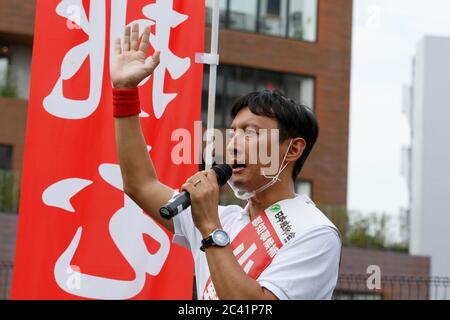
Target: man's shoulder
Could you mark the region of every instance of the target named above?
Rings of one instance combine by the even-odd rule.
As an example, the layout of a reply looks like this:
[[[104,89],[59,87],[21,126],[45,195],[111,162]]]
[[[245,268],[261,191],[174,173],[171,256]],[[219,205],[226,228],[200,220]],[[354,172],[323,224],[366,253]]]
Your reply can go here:
[[[339,235],[339,230],[323,211],[317,207],[315,203],[306,195],[297,195],[296,197],[285,202],[283,208],[290,212],[290,217],[297,222],[297,225],[302,232],[306,232],[310,230],[319,228],[331,229],[335,230]]]

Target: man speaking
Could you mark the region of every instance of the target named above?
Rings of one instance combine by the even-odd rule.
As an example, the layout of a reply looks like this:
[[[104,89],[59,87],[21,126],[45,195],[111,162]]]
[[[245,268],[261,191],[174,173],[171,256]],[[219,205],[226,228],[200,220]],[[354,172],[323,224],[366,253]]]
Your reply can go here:
[[[250,93],[236,102],[232,109],[231,139],[226,151],[232,155],[233,173],[229,183],[238,198],[249,202],[245,208],[237,206],[219,206],[219,189],[217,176],[214,170],[200,172],[187,180],[181,189],[189,194],[191,205],[169,221],[160,215],[160,208],[170,202],[179,193],[160,182],[148,154],[139,119],[140,110],[138,84],[152,74],[159,64],[159,53],[154,53],[152,63],[145,63],[149,44],[150,28],[146,29],[140,42],[138,25],[126,28],[124,40],[116,39],[115,60],[111,69],[117,147],[125,192],[149,215],[174,234],[174,241],[190,249],[194,257],[198,297],[202,299],[296,300],[301,299],[331,299],[338,278],[341,244],[338,230],[313,203],[307,196],[295,194],[295,181],[317,139],[319,130],[317,121],[311,111],[275,91],[266,91]],[[279,154],[274,156],[279,165],[273,175],[266,174],[267,165],[260,161],[250,162],[252,150],[263,144],[269,145],[273,143],[279,143]],[[271,131],[280,133],[277,141],[271,140]]]

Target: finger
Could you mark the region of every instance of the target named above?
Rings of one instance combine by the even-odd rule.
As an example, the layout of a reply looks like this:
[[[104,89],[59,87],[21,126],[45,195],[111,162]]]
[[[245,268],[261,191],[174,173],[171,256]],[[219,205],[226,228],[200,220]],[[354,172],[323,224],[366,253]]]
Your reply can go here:
[[[189,183],[194,184],[194,182],[198,181],[197,175],[199,174],[197,173],[196,173],[185,181],[187,182],[185,183]]]
[[[207,180],[206,176],[203,172],[199,172],[195,174],[195,175],[188,179],[186,183],[188,183],[198,190],[198,189],[202,189],[208,186],[209,186],[209,182]]]
[[[212,186],[210,182],[207,177],[206,172],[202,171],[197,174],[195,179],[197,179],[198,180],[194,180],[194,184],[196,181],[200,181],[201,182],[196,185],[195,184],[193,185],[197,187],[197,189],[202,189],[209,188]]]
[[[115,43],[115,50],[114,48],[115,54],[116,56],[121,54],[122,52],[121,40],[120,38],[116,38]]]
[[[192,184],[188,182],[189,183],[185,183],[181,188],[181,190],[187,191],[190,195],[195,191],[195,187],[192,185],[194,184]]]
[[[189,183],[195,186],[195,183],[198,183],[198,181],[203,181],[199,178],[201,178],[201,174],[202,173],[198,172],[197,173],[188,179],[186,183]]]
[[[124,39],[123,50],[125,52],[130,51],[130,38],[131,30],[130,26],[127,26],[125,29]]]
[[[214,170],[211,170],[207,171],[207,178],[208,180],[213,186],[218,187],[217,176]]]
[[[161,53],[160,51],[156,51],[152,57],[152,61],[151,62],[147,64],[147,71],[149,74],[153,73],[155,69],[159,66],[160,62],[160,57]]]
[[[133,50],[137,51],[139,48],[139,24],[135,23],[132,28],[131,39],[131,50]]]
[[[145,28],[142,39],[139,49],[139,50],[145,54],[147,54],[149,46],[149,38],[151,33],[151,29],[152,28],[149,27]]]

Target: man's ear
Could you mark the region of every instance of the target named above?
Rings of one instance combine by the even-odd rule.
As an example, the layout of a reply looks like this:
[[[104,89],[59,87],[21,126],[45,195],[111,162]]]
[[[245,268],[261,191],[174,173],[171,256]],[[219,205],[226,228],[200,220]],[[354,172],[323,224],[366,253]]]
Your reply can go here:
[[[296,138],[292,139],[292,144],[288,153],[286,159],[289,162],[295,162],[301,157],[303,153],[306,148],[306,141],[302,138]],[[285,142],[287,143],[289,147],[289,141]]]

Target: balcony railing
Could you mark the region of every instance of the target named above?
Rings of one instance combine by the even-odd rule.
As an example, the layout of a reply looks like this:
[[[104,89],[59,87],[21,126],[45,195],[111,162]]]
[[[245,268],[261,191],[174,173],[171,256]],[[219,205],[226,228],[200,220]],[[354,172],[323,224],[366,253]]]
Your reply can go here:
[[[338,281],[334,295],[334,299],[339,300],[450,300],[450,277],[428,277],[406,276],[383,276],[380,281],[381,285],[379,288],[371,290],[368,285],[368,275],[361,275],[348,274],[344,275],[340,275]]]

